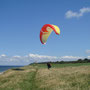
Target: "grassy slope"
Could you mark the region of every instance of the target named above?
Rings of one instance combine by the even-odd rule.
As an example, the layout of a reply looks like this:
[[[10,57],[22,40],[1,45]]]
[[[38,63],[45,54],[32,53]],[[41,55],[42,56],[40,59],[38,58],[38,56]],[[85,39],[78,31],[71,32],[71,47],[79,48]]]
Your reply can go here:
[[[23,67],[20,69],[15,69],[11,70],[11,69],[5,72],[3,73],[5,74],[0,75],[0,90],[90,90],[90,65],[89,63],[87,64],[59,64],[61,65],[57,64],[53,64],[52,66],[54,67],[49,70],[47,68],[45,64],[34,65],[30,66]]]

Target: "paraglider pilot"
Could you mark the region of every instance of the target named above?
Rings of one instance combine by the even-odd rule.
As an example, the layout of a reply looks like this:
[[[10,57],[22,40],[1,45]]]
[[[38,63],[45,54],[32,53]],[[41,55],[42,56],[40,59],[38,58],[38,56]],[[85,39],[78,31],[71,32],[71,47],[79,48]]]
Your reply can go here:
[[[51,68],[51,64],[49,63],[47,63],[48,70],[49,69]]]

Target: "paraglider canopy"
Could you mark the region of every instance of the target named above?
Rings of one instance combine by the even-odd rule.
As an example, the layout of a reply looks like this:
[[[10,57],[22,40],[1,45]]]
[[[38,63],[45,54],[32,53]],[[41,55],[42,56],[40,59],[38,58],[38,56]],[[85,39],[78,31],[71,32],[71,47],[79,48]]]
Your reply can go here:
[[[40,33],[40,40],[42,44],[46,44],[46,42],[52,31],[54,31],[58,36],[60,34],[60,30],[58,26],[49,24],[46,24],[41,28]]]

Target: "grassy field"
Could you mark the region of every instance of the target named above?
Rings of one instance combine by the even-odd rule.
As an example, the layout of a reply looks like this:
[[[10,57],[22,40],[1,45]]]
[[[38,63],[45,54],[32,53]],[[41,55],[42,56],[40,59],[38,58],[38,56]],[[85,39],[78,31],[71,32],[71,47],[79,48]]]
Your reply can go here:
[[[21,68],[11,69],[7,70],[7,71],[0,75],[0,90],[90,90],[90,63],[80,63],[76,64],[52,64],[52,67],[49,71],[47,68],[46,64],[37,64],[26,66]]]

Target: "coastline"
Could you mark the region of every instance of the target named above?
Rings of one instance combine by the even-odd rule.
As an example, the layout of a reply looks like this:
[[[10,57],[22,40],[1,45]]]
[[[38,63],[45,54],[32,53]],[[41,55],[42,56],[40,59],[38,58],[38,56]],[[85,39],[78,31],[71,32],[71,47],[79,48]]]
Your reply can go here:
[[[19,68],[23,66],[0,66],[0,76],[2,74],[9,69],[15,68]]]
[[[0,72],[0,75],[4,73],[5,72]]]

